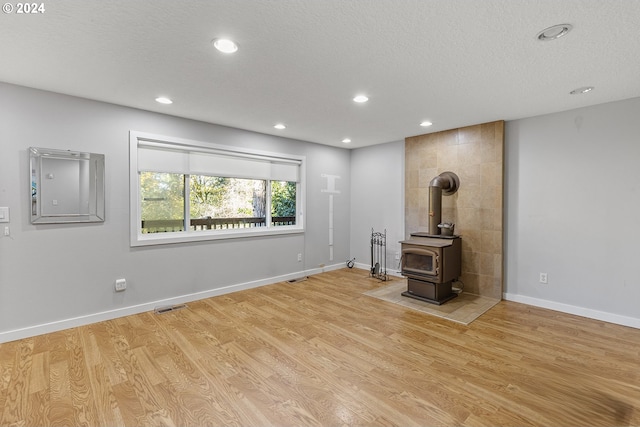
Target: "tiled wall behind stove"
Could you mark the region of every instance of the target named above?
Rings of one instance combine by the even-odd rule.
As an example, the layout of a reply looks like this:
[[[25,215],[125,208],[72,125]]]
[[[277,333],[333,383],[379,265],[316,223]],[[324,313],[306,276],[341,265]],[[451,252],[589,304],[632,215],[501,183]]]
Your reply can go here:
[[[408,239],[411,233],[418,231],[428,232],[428,189],[430,181],[442,172],[451,171],[457,174],[460,179],[460,189],[452,196],[442,196],[442,222],[455,222],[455,233],[462,236],[462,280],[466,292],[498,299],[502,299],[503,275],[503,185],[504,121],[498,121],[446,131],[405,138],[405,234]]]

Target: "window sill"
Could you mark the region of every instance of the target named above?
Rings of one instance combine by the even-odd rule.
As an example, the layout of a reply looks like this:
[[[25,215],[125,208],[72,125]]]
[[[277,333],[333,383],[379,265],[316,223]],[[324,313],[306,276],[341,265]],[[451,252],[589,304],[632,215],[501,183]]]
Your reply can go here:
[[[256,228],[242,229],[192,231],[170,232],[165,232],[133,235],[130,244],[131,247],[158,245],[193,242],[223,240],[283,235],[298,234],[304,233],[304,228],[296,226],[280,226],[267,229]]]

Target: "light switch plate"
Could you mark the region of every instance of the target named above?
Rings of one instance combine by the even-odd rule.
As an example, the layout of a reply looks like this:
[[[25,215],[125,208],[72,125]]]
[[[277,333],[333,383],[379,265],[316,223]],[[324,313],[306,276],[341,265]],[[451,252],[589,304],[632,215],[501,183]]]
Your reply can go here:
[[[0,223],[6,223],[10,222],[9,219],[9,208],[7,207],[0,207]]]

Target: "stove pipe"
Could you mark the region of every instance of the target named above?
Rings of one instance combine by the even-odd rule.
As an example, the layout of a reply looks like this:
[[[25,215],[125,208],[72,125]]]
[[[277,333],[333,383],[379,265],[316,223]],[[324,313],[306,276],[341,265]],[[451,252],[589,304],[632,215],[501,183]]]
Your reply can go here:
[[[434,235],[440,234],[440,230],[437,225],[441,223],[442,199],[442,195],[452,195],[458,190],[460,183],[458,176],[452,172],[443,172],[432,180],[429,185],[429,210],[428,233]]]

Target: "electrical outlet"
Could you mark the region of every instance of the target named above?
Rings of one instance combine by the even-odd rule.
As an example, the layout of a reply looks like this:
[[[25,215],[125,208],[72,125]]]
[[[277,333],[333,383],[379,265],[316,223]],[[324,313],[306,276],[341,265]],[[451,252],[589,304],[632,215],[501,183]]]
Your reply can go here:
[[[300,262],[302,261],[302,255],[303,254],[299,253],[297,255],[297,261]]]
[[[543,284],[547,284],[548,282],[548,278],[547,273],[541,273],[543,272],[539,273],[539,282]]]
[[[127,279],[117,279],[115,282],[115,291],[118,292],[126,290],[127,285],[126,280]]]
[[[400,260],[400,254],[401,253],[397,252],[395,254],[395,260]]]

